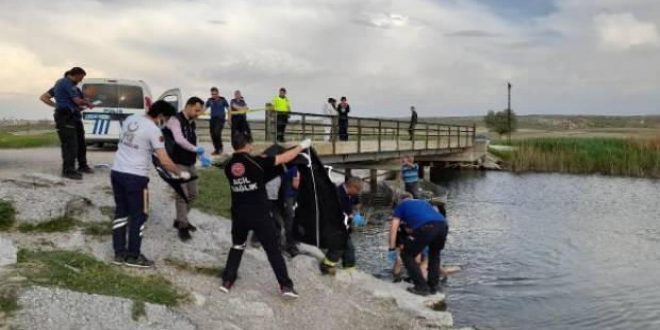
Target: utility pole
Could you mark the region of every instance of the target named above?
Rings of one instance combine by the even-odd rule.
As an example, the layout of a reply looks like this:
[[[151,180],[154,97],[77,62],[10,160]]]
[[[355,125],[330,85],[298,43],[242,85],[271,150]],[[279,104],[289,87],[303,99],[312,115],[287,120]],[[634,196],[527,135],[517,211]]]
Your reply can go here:
[[[511,129],[512,131],[511,122],[511,94],[512,84],[509,82],[507,82],[508,92],[508,102],[507,111],[508,131],[508,140],[509,146],[511,143]]]

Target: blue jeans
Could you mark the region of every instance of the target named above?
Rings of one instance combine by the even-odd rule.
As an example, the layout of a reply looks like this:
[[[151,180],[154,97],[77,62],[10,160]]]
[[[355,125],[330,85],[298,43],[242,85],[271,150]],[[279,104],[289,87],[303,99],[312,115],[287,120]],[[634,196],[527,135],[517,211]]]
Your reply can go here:
[[[139,257],[140,251],[144,227],[147,218],[148,210],[148,186],[149,178],[120,172],[111,171],[111,182],[116,206],[114,219],[112,224],[113,232],[113,246],[116,256]]]
[[[429,291],[429,289],[437,287],[439,282],[440,252],[444,247],[448,231],[448,226],[446,221],[434,221],[426,224],[416,230],[405,239],[401,253],[402,260],[416,288],[423,291]],[[429,247],[428,266],[428,276],[425,282],[419,266],[414,258],[421,253],[427,246]]]

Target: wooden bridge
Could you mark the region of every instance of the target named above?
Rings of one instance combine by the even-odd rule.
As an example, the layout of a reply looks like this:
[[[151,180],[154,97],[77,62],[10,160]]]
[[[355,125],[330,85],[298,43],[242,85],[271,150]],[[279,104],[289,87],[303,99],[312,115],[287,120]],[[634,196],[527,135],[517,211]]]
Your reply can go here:
[[[285,134],[286,141],[297,142],[305,138],[311,138],[314,142],[314,147],[324,163],[339,168],[382,169],[398,164],[398,159],[405,155],[413,155],[422,165],[431,166],[439,162],[453,162],[472,163],[479,162],[485,155],[485,143],[475,140],[476,126],[449,125],[437,122],[419,121],[410,135],[410,120],[403,120],[380,118],[350,117],[348,127],[348,141],[339,141],[337,117],[310,113],[290,112]],[[255,143],[255,151],[261,151],[276,142],[276,127],[275,112],[266,112],[264,118],[259,120],[249,120]],[[208,121],[201,121],[198,127],[198,133],[205,139],[209,139]],[[229,141],[229,130],[226,126],[223,135],[223,141]]]

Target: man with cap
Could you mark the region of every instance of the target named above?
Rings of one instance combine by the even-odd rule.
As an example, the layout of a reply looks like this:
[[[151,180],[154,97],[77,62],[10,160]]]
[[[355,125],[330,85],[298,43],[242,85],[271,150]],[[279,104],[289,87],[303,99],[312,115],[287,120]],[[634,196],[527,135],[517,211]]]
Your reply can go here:
[[[226,110],[228,109],[229,105],[228,101],[223,97],[219,95],[219,91],[217,87],[210,88],[211,96],[206,102],[205,105],[206,109],[211,109],[210,126],[210,133],[214,148],[214,150],[210,155],[218,155],[223,152],[222,131],[226,121]]]

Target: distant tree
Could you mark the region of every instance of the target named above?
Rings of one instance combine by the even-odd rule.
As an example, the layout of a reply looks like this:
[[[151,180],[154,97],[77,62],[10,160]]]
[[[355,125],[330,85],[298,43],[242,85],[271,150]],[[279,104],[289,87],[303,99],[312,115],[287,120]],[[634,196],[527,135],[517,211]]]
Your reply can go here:
[[[509,110],[504,110],[496,112],[492,110],[488,111],[487,115],[484,117],[484,121],[488,129],[497,133],[502,137],[502,135],[512,132],[516,131],[518,122],[515,112],[511,111],[511,126],[509,131],[508,114]]]

